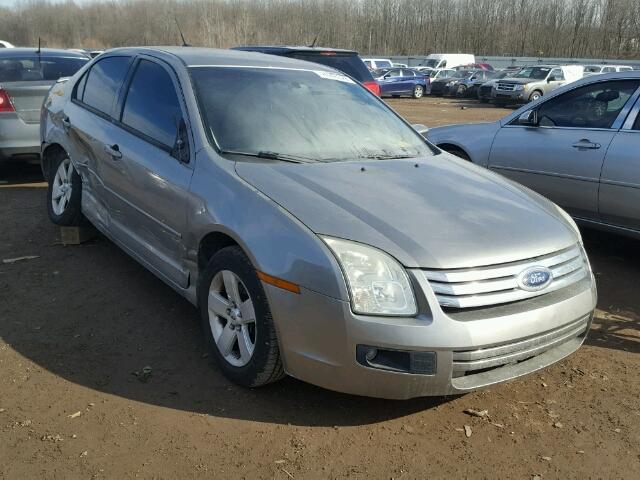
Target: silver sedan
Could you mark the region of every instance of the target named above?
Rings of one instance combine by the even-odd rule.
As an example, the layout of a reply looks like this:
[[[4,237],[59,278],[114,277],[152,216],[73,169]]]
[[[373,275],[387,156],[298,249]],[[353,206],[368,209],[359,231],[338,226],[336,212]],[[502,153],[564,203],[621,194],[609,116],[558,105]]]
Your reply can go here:
[[[261,386],[287,374],[318,385],[345,392],[391,398],[462,393],[529,373],[569,355],[584,342],[597,297],[593,277],[577,228],[568,215],[548,200],[503,178],[439,150],[366,89],[345,74],[318,64],[249,52],[169,47],[120,49],[104,53],[70,79],[53,87],[43,106],[42,167],[49,181],[48,204],[50,220],[59,225],[79,225],[87,221],[199,308],[205,340],[219,368],[230,379],[244,386]]]
[[[454,125],[430,129],[428,136],[431,141],[449,152],[500,173],[540,193],[559,205],[583,224],[640,238],[640,117],[640,71],[590,76],[574,82],[531,104],[525,106],[496,122],[471,125]]]

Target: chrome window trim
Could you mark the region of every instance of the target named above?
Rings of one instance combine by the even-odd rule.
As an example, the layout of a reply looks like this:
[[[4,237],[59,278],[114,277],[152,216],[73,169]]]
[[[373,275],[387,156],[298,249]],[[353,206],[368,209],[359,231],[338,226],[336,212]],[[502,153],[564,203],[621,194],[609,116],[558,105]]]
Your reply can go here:
[[[639,132],[640,130],[634,130],[633,127],[635,123],[636,119],[640,113],[640,86],[632,97],[635,97],[635,103],[629,106],[628,114],[624,123],[621,128],[622,131]]]

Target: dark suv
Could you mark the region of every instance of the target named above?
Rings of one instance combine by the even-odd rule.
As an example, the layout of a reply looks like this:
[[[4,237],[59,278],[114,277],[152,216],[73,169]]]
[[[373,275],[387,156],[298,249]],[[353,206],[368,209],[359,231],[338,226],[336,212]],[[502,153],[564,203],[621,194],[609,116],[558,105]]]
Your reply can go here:
[[[374,79],[366,66],[359,56],[357,52],[349,50],[316,47],[296,46],[243,46],[232,48],[235,50],[250,51],[293,58],[317,63],[331,67],[341,71],[363,84],[365,87],[378,96],[380,96],[380,87]]]

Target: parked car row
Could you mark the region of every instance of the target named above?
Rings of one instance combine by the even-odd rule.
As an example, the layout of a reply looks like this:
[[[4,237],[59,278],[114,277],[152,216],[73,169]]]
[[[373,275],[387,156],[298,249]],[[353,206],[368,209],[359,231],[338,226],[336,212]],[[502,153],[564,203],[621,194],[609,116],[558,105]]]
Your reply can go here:
[[[47,208],[52,223],[63,226],[92,225],[199,309],[205,342],[222,373],[238,384],[253,387],[276,381],[286,374],[333,390],[394,399],[463,393],[521,376],[559,361],[579,348],[589,331],[596,302],[596,285],[578,227],[562,207],[580,221],[640,237],[640,178],[637,155],[640,130],[640,72],[591,75],[550,92],[496,123],[432,128],[425,139],[424,126],[409,125],[377,96],[396,95],[441,83],[451,94],[467,93],[485,80],[526,85],[572,73],[559,67],[504,76],[481,68],[456,70],[442,81],[412,69],[390,67],[376,82],[354,51],[304,47],[243,47],[233,50],[181,47],[117,48],[77,65],[51,85],[38,116],[42,171],[48,181]],[[20,61],[22,76],[0,81],[4,87],[39,74],[44,82],[45,50],[34,60]],[[19,94],[6,99],[12,107]]]

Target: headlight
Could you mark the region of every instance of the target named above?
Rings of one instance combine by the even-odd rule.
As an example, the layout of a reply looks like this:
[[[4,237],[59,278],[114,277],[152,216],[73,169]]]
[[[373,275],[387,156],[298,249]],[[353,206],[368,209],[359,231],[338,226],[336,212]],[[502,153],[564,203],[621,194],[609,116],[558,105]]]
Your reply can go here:
[[[565,211],[561,208],[559,206],[555,205],[558,212],[566,221],[572,227],[579,239],[579,241],[582,245],[582,238],[581,233],[577,225],[571,216]]]
[[[526,85],[515,85],[515,88],[514,89],[518,91],[524,90],[525,86]]]
[[[338,261],[345,277],[351,300],[351,306],[354,313],[374,315],[395,315],[412,316],[417,313],[416,300],[406,271],[397,261],[387,254],[375,248],[358,243],[350,241],[328,237],[321,237],[334,254]]]

